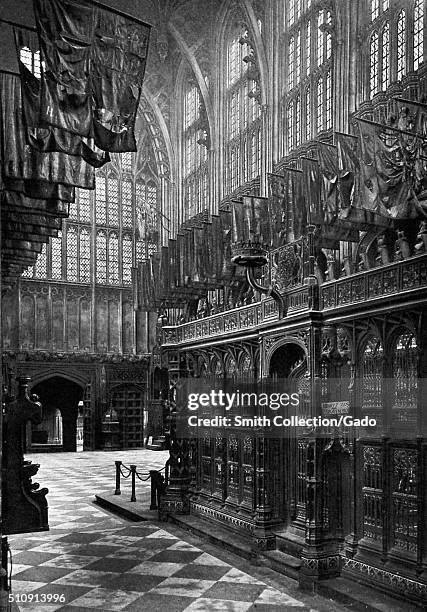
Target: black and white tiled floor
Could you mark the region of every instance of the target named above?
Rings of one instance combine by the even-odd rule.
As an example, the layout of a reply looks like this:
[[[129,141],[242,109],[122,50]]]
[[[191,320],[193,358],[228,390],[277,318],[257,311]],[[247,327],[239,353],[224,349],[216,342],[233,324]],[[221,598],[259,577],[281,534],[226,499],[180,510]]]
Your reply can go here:
[[[236,556],[220,549],[168,523],[134,523],[115,517],[92,503],[94,493],[111,492],[114,488],[114,459],[120,459],[127,465],[134,462],[145,470],[162,468],[167,457],[166,453],[142,450],[113,453],[75,453],[31,455],[27,458],[42,465],[36,479],[48,489],[50,532],[10,536],[9,540],[13,556],[13,575],[12,586],[15,599],[27,599],[21,594],[32,594],[33,602],[18,603],[19,610],[45,612],[74,612],[90,610],[107,611],[194,612],[198,611],[261,612],[268,610],[275,612],[296,609],[303,611],[339,612],[347,609],[321,597],[307,595],[299,591],[295,582],[265,568],[256,567]],[[137,497],[149,504],[149,483],[144,484],[138,481]],[[48,594],[62,596],[60,602],[53,603]]]

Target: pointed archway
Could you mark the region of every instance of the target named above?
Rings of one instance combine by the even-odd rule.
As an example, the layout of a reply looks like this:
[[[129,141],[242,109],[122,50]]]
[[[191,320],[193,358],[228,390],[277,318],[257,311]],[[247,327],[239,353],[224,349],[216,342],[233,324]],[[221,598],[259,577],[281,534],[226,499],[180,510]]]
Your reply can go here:
[[[60,376],[54,376],[38,383],[32,388],[32,392],[38,396],[42,406],[42,422],[32,429],[29,450],[36,444],[38,451],[60,448],[62,443],[62,450],[76,452],[76,443],[78,404],[82,400],[84,389],[75,382]]]

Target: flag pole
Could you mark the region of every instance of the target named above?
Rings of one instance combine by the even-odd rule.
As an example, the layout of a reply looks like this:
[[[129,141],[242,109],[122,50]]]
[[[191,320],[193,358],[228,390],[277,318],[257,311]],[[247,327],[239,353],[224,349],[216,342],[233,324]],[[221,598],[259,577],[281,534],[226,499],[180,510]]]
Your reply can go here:
[[[427,140],[427,137],[421,135],[417,133],[411,132],[407,130],[404,130],[390,126],[381,124],[370,120],[359,118],[355,118],[360,122],[379,127],[383,130],[388,130],[411,136],[415,138],[418,138],[422,140]]]

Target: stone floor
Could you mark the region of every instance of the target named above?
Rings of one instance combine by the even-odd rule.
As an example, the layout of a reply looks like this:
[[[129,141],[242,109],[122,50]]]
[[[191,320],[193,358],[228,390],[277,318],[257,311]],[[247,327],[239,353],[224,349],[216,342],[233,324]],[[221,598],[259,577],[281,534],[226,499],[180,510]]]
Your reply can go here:
[[[145,522],[133,523],[117,517],[98,507],[92,501],[95,493],[114,491],[114,460],[121,459],[126,466],[134,462],[142,472],[163,467],[167,453],[143,450],[126,452],[60,453],[27,456],[41,466],[37,478],[41,485],[49,488],[49,532],[9,536],[13,559],[13,594],[19,610],[44,612],[63,611],[75,612],[88,610],[173,612],[218,611],[242,612],[257,610],[285,611],[293,609],[324,612],[340,612],[348,609],[320,596],[311,596],[299,591],[296,582],[266,568],[258,567],[231,553],[209,544],[169,523]],[[137,482],[137,499],[149,506],[149,482]],[[129,490],[124,487],[122,495],[129,495]]]

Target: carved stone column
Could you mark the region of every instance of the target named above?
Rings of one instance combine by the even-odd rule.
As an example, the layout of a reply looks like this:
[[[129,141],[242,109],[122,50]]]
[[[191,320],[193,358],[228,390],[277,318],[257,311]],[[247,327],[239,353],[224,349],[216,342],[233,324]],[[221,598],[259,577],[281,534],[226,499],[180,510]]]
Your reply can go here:
[[[256,458],[255,477],[255,527],[253,535],[254,539],[253,545],[256,550],[270,550],[275,548],[275,537],[271,530],[272,528],[272,510],[269,497],[270,491],[270,471],[268,463],[268,445],[269,441],[262,432],[259,432],[255,439],[255,454]]]
[[[186,372],[182,372],[180,354],[176,351],[170,351],[167,355],[169,375],[170,397],[171,408],[170,419],[170,433],[169,438],[170,442],[169,455],[169,482],[164,495],[161,500],[159,512],[159,516],[160,520],[167,521],[170,514],[189,514],[189,498],[188,491],[190,483],[189,440],[177,438],[177,420],[180,416],[176,409],[176,386],[180,378]]]

